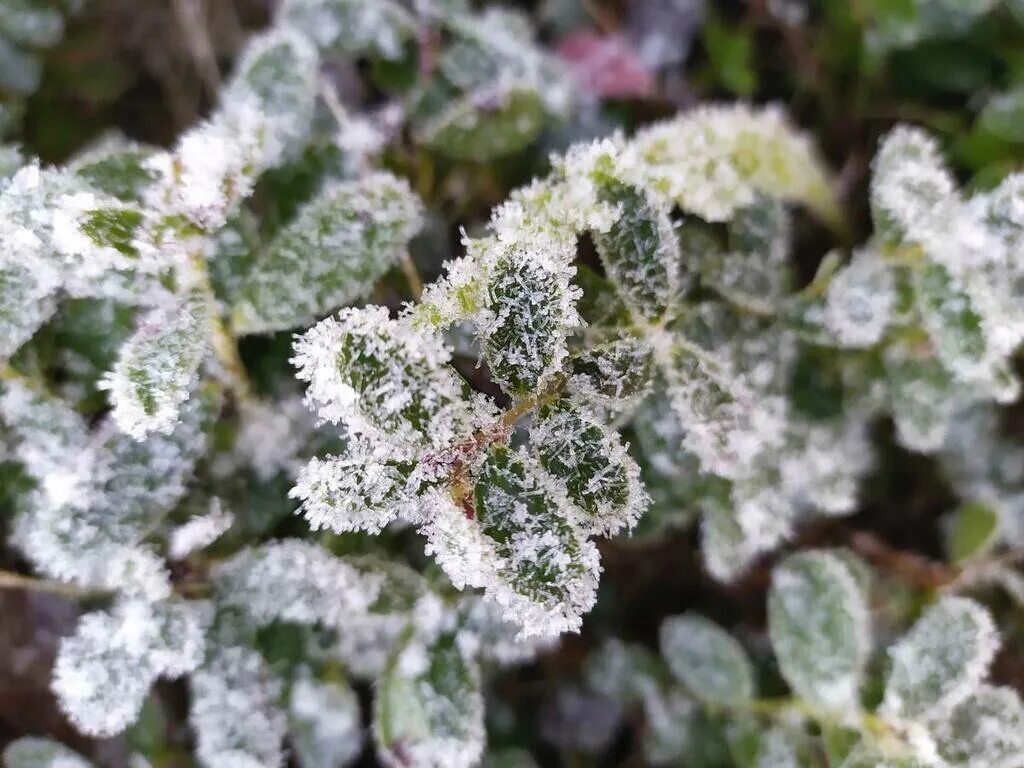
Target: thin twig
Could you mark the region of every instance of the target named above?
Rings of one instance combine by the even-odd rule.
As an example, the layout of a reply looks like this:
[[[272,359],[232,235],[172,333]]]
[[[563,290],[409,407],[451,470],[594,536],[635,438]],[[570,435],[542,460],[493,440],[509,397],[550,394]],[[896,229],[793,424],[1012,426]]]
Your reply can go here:
[[[104,593],[102,590],[84,588],[65,582],[53,580],[40,579],[8,571],[0,571],[0,589],[13,589],[45,593],[56,594],[71,598],[84,598],[95,597]]]
[[[214,48],[210,38],[205,20],[206,16],[204,0],[173,0],[172,4],[179,26],[184,34],[184,40],[208,95],[213,98],[221,90],[221,78]]]
[[[405,251],[402,256],[400,264],[411,294],[416,302],[420,301],[423,291],[423,283],[417,268],[408,251]]]

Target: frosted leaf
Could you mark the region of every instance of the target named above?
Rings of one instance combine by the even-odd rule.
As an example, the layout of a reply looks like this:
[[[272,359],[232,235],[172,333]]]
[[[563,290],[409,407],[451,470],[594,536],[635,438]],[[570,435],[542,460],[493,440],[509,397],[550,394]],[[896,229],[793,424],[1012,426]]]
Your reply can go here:
[[[24,164],[25,160],[19,147],[15,145],[0,143],[0,184],[14,175]],[[2,115],[0,115],[0,123],[2,123]]]
[[[254,110],[262,116],[261,154],[257,158],[255,171],[276,166],[306,138],[314,113],[319,57],[307,38],[286,25],[277,24],[249,41],[222,93],[220,111],[228,117],[238,119],[232,113],[237,111],[244,114],[239,123],[252,119],[247,113]]]
[[[329,183],[317,196],[302,207],[293,222],[283,229],[261,254],[242,280],[233,312],[233,325],[240,333],[259,333],[308,325],[328,311],[367,295],[377,281],[398,261],[421,223],[420,205],[405,181],[381,171],[355,181]]]
[[[3,751],[3,763],[6,768],[92,768],[92,763],[59,742],[50,739],[25,736],[9,743]]]
[[[788,558],[774,570],[769,599],[769,633],[781,672],[795,693],[803,699],[831,709],[850,709],[858,706],[864,667],[871,649],[869,612],[866,598],[849,567],[833,554],[824,551],[801,553]]]
[[[68,484],[58,476],[60,484],[48,484],[47,496],[15,521],[14,540],[36,569],[55,578],[71,580],[83,586],[126,591],[154,599],[166,596],[170,588],[162,560],[141,543],[185,494],[196,460],[206,452],[207,440],[203,424],[215,404],[199,394],[186,404],[180,423],[169,436],[157,432],[140,442],[107,426],[98,436],[94,449],[82,454],[83,472],[75,475],[84,482]]]
[[[833,277],[827,290],[824,314],[825,325],[842,347],[859,348],[870,346],[879,342],[891,322],[897,297],[895,283],[891,270],[878,255],[871,251],[856,251],[850,264]]]
[[[504,248],[496,258],[488,274],[486,310],[476,319],[483,347],[483,355],[494,379],[509,393],[519,395],[531,393],[543,386],[560,368],[567,355],[566,338],[570,328],[579,324],[574,305],[579,291],[571,287],[572,268],[568,266],[573,257],[572,242],[565,240],[542,237],[528,246],[516,245]]]
[[[544,469],[564,485],[568,497],[582,513],[576,516],[576,524],[588,535],[611,535],[624,528],[632,528],[646,510],[650,501],[640,481],[639,469],[617,437],[596,421],[587,416],[569,401],[562,399],[541,407],[536,414],[530,434],[532,448]]]
[[[770,308],[778,304],[789,288],[791,281],[789,264],[792,236],[792,225],[789,210],[782,202],[758,193],[753,203],[738,210],[728,225],[728,249],[720,252],[718,245],[710,249],[701,240],[695,225],[691,223],[682,257],[692,260],[694,255],[699,259],[698,264],[685,264],[684,268],[693,269],[699,265],[701,279],[729,301],[741,307]]]
[[[609,276],[634,314],[646,322],[656,322],[664,316],[675,301],[680,290],[677,265],[680,247],[666,203],[648,197],[642,189],[621,183],[613,176],[601,178],[601,199],[617,207],[621,214],[607,231],[594,233],[594,244]],[[594,175],[602,176],[605,169],[599,168]]]
[[[34,269],[31,262],[18,263],[5,248],[0,261],[0,357],[8,358],[23,344],[28,341],[55,311],[57,305],[51,295],[55,288],[56,276],[48,274],[48,265],[41,270]],[[0,238],[6,235],[5,226],[0,223]],[[4,238],[6,243],[12,242]]]
[[[411,630],[421,637],[433,637],[447,614],[438,596],[432,592],[425,579],[415,571],[395,560],[385,560],[370,556],[347,556],[345,562],[359,574],[360,578],[374,589],[373,597],[365,612],[349,614],[330,640],[327,655],[341,661],[350,675],[369,680],[377,678],[385,667],[389,654],[403,633]]]
[[[403,54],[403,43],[415,35],[415,20],[400,3],[389,0],[285,0],[279,11],[279,20],[292,26],[314,41],[319,48],[353,54],[369,51],[390,59],[399,59]]]
[[[919,358],[910,350],[894,346],[886,349],[885,359],[892,413],[900,442],[909,449],[929,454],[942,447],[954,415],[960,404],[957,391],[951,376],[935,358]]]
[[[485,742],[483,703],[478,669],[475,661],[464,656],[455,636],[443,635],[427,648],[414,641],[399,647],[377,685],[374,707],[374,735],[380,760],[387,766],[415,766],[419,768],[468,768],[477,764],[482,756]]]
[[[174,219],[182,219],[202,232],[210,232],[222,226],[241,200],[250,195],[256,176],[265,169],[279,165],[293,146],[308,133],[315,101],[318,60],[315,50],[303,36],[284,28],[274,28],[249,44],[232,77],[223,90],[220,109],[207,121],[183,135],[173,152],[154,155],[145,165],[145,170],[159,179],[147,193],[146,199],[151,207]]]
[[[970,297],[956,285],[953,278],[943,266],[931,264],[916,272],[915,288],[923,323],[935,345],[936,353],[948,369],[955,373],[959,370],[971,370],[986,353],[986,343],[982,318],[973,308]]]
[[[646,717],[646,726],[643,736],[643,754],[647,764],[658,766],[676,766],[684,764],[707,765],[732,765],[726,743],[722,737],[720,724],[708,716],[699,704],[678,688],[671,688],[666,691],[653,692],[644,697],[644,710]]]
[[[148,603],[140,601],[125,601],[116,605],[112,612],[96,612],[85,615],[80,621],[74,634],[61,640],[54,669],[52,688],[65,712],[79,731],[89,736],[104,737],[117,734],[136,720],[150,687],[158,677],[178,677],[195,669],[201,661],[204,647],[203,635],[194,612],[187,604],[176,602]]]
[[[193,673],[190,680],[191,693],[189,723],[195,736],[197,761],[202,768],[281,768],[284,764],[282,744],[286,731],[286,717],[279,707],[282,685],[272,674],[263,658],[254,650],[237,646],[219,646],[211,650],[202,666]]]
[[[300,768],[343,768],[357,759],[362,749],[363,737],[359,703],[355,692],[343,681],[321,681],[307,676],[298,677],[291,686],[288,711],[290,740]]]
[[[73,159],[68,166],[70,170],[97,190],[126,202],[140,201],[146,188],[156,180],[155,174],[146,167],[146,161],[158,150],[114,136],[103,139]]]
[[[616,638],[608,638],[599,648],[588,655],[584,663],[584,674],[588,687],[606,697],[625,704],[632,704],[657,693],[664,674],[662,661],[657,655],[645,647],[637,644],[628,644]]]
[[[976,691],[999,645],[999,636],[991,617],[983,607],[969,599],[958,597],[943,597],[923,614],[906,635],[890,648],[891,670],[886,684],[882,711],[887,714],[905,717],[938,716],[948,712]]]
[[[409,481],[414,464],[409,460],[403,461],[388,447],[369,440],[355,438],[348,440],[344,454],[322,458],[313,457],[301,471],[289,496],[301,500],[301,511],[314,531],[324,527],[336,533],[355,531],[378,533],[387,525],[405,512],[415,512],[417,498],[415,484]]]
[[[857,507],[860,480],[872,466],[873,454],[868,427],[863,417],[858,415],[831,422],[797,422],[790,431],[786,447],[777,457],[781,488],[785,496],[801,509],[808,509],[830,515],[842,515],[854,512]]]
[[[684,445],[699,457],[704,471],[728,477],[734,476],[743,471],[762,453],[780,444],[784,426],[783,403],[755,391],[722,360],[684,340],[664,335],[654,341],[656,359],[667,381],[667,389],[672,405],[686,432]]]
[[[281,473],[295,478],[303,463],[301,456],[315,433],[315,419],[306,407],[301,397],[289,396],[273,400],[252,400],[239,404],[239,428],[234,447],[234,454],[250,467],[260,481],[269,481]]]
[[[296,539],[286,539],[243,550],[228,560],[218,563],[212,575],[220,604],[240,609],[258,627],[278,620],[307,625],[317,624],[341,628],[354,616],[365,615],[371,605],[378,597],[384,584],[382,576],[364,574],[315,543]]]
[[[736,511],[728,498],[724,499],[714,495],[704,500],[700,523],[701,551],[707,571],[716,579],[725,582],[733,581],[748,568],[755,557],[773,544],[756,538],[740,524]]]
[[[350,432],[412,445],[445,445],[470,428],[473,414],[463,399],[467,389],[453,369],[449,367],[450,353],[439,334],[429,329],[415,326],[406,319],[390,320],[384,307],[368,307],[364,309],[346,309],[314,326],[297,340],[293,361],[299,379],[309,382],[308,400],[326,422],[343,422]]]
[[[25,384],[16,380],[0,383],[0,420],[16,438],[14,454],[31,477],[36,480],[48,503],[60,504],[76,496],[89,481],[92,468],[92,457],[88,451],[89,437],[88,427],[83,418],[67,403],[40,390],[32,390]]]
[[[465,594],[458,604],[458,625],[460,629],[459,641],[465,651],[474,651],[482,662],[489,662],[503,667],[533,662],[540,654],[558,647],[558,637],[544,637],[518,638],[520,627],[504,618],[501,607],[475,594]]]
[[[475,520],[497,557],[494,576],[484,581],[487,596],[502,606],[508,619],[522,626],[522,636],[555,634],[579,629],[582,615],[591,608],[595,600],[599,568],[597,551],[569,519],[568,500],[544,481],[543,472],[529,457],[501,446],[492,447],[475,477],[474,496]]]
[[[701,107],[639,131],[627,155],[635,164],[635,178],[687,211],[696,214],[709,221],[726,221],[739,209],[753,204],[758,192],[781,200],[804,203],[826,221],[839,220],[830,180],[809,138],[791,128],[780,109],[732,105]]]
[[[452,41],[439,56],[435,76],[415,96],[411,110],[417,140],[453,158],[484,161],[521,150],[534,141],[550,118],[566,115],[572,102],[571,81],[562,63],[532,44],[529,21],[516,12],[501,8],[488,8],[478,15],[466,12],[444,13],[443,17]]]
[[[230,512],[223,510],[220,500],[215,497],[211,502],[209,512],[191,519],[171,531],[167,554],[171,559],[180,560],[197,551],[204,549],[215,541],[230,528],[234,521],[234,517]]]
[[[948,765],[972,768],[1018,768],[1024,764],[1024,706],[1018,693],[1012,688],[983,685],[933,726],[939,755]]]
[[[8,0],[0,9],[0,34],[12,41],[33,48],[48,48],[60,41],[64,32],[64,19],[59,9],[24,0]]]
[[[771,728],[764,731],[760,736],[755,759],[752,768],[801,768],[803,764],[797,748],[797,742],[792,734],[781,728]]]
[[[198,380],[198,369],[209,348],[210,338],[210,308],[206,299],[197,291],[183,297],[178,301],[156,308],[141,318],[134,334],[121,348],[116,364],[102,384],[109,390],[113,407],[112,416],[119,428],[137,439],[141,439],[151,431],[169,433],[177,423],[181,406]]]
[[[941,216],[949,214],[949,205],[956,200],[955,180],[945,167],[937,141],[921,129],[901,126],[891,131],[883,140],[873,160],[870,196],[872,215],[876,232],[886,240],[900,243],[909,239],[913,243],[920,232],[927,232]]]
[[[659,635],[661,652],[674,676],[682,682],[693,696],[709,702],[730,704],[750,699],[756,693],[753,669],[745,651],[735,639],[716,624],[696,613],[667,617],[662,623]]]
[[[568,383],[569,389],[577,396],[608,408],[618,408],[642,399],[651,386],[654,373],[651,349],[644,340],[625,337],[584,349],[570,360],[572,373]]]

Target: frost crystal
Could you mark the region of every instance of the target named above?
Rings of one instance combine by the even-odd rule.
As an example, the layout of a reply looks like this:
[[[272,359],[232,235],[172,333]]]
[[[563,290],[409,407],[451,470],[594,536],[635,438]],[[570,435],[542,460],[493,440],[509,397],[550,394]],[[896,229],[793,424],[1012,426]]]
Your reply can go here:
[[[9,743],[3,751],[3,761],[5,768],[93,768],[92,764],[73,751],[58,742],[43,738],[23,737]]]
[[[211,501],[209,513],[196,517],[177,527],[171,532],[168,550],[169,558],[178,560],[183,559],[193,552],[203,549],[211,544],[230,528],[234,520],[233,514],[223,510],[219,499],[215,498]]]

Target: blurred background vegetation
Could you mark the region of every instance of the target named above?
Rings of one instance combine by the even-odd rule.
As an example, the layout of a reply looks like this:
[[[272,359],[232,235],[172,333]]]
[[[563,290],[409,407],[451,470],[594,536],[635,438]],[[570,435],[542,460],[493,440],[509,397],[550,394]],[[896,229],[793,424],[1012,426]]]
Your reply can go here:
[[[879,137],[896,122],[914,122],[934,132],[943,143],[954,168],[967,188],[989,187],[1024,162],[1024,0],[547,0],[514,4],[533,18],[538,37],[573,69],[592,96],[588,107],[514,156],[484,164],[437,155],[405,133],[396,134],[385,160],[410,179],[435,216],[416,258],[429,280],[444,259],[458,253],[458,227],[477,228],[511,189],[545,170],[547,154],[578,139],[632,128],[708,100],[778,102],[815,138],[838,177],[850,227],[844,243],[805,219],[798,220],[797,283],[808,282],[828,248],[861,242],[870,231],[866,189],[869,165]],[[219,84],[249,33],[268,23],[274,0],[36,0],[64,19],[65,33],[11,38],[0,18],[0,133],[45,162],[59,162],[113,130],[150,144],[168,145],[214,105]],[[738,584],[719,585],[702,572],[692,529],[604,543],[601,597],[581,636],[566,638],[559,651],[499,679],[488,714],[492,743],[528,748],[545,765],[642,765],[634,717],[588,691],[579,683],[582,660],[601,637],[614,636],[654,645],[658,626],[665,615],[692,608],[747,633],[748,647],[762,646],[768,568],[756,568]],[[878,426],[879,467],[864,485],[862,511],[850,518],[813,523],[792,546],[850,545],[884,571],[883,614],[903,615],[914,594],[942,583],[945,556],[941,520],[956,504],[932,461],[897,449],[886,425]],[[73,624],[78,608],[53,595],[0,591],[0,742],[28,733],[54,735],[109,766],[125,765],[125,740],[90,744],[63,722],[47,689],[54,644]],[[335,59],[328,70],[342,101],[353,110],[380,109],[417,78],[419,50],[411,48],[401,61]],[[127,739],[148,754],[160,754],[164,743],[188,743],[182,684],[160,683],[160,707],[149,707]],[[993,677],[1024,691],[1024,623],[1004,598],[1002,624],[1007,640]],[[258,382],[261,356],[287,355],[289,336],[249,342],[243,352]],[[34,0],[0,0],[0,12],[18,8]],[[287,631],[267,640],[287,654]],[[808,378],[823,375],[811,359],[806,366]],[[180,750],[160,765],[182,765]],[[1006,429],[1023,422],[1011,412]]]

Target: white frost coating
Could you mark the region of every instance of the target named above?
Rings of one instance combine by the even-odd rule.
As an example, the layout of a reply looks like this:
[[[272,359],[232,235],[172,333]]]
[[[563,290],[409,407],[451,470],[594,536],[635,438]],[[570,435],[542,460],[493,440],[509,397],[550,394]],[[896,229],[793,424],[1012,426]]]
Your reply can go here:
[[[683,208],[710,221],[727,221],[737,210],[753,204],[757,192],[813,206],[827,219],[834,218],[833,195],[821,162],[808,137],[795,131],[779,108],[755,109],[742,105],[701,107],[640,131],[628,146],[624,166],[635,180]]]
[[[744,649],[731,635],[714,623],[696,614],[666,617],[660,628],[659,637],[660,650],[673,674],[684,684],[693,696],[714,703],[728,703],[741,702],[755,695],[753,669]]]
[[[201,667],[192,674],[190,682],[191,698],[189,721],[196,739],[196,757],[202,768],[280,768],[284,763],[282,744],[286,731],[286,717],[279,707],[282,685],[271,673],[261,655],[252,649],[236,646],[220,646],[212,649]]]
[[[47,738],[29,737],[22,737],[8,744],[3,751],[3,763],[6,768],[93,768],[93,764],[59,742]]]
[[[223,510],[220,498],[211,499],[209,513],[193,518],[172,530],[167,553],[171,559],[180,560],[192,553],[203,549],[211,544],[230,528],[234,521],[234,517],[230,512]]]
[[[289,496],[302,500],[301,511],[314,531],[324,527],[336,533],[355,531],[378,533],[388,524],[400,516],[416,512],[420,502],[407,478],[412,465],[397,458],[394,451],[376,442],[357,437],[350,440],[343,455],[321,459],[314,457],[303,467]]]
[[[927,610],[904,637],[889,649],[891,668],[881,709],[884,714],[908,717],[939,717],[947,713],[977,690],[1000,644],[999,636],[991,616],[982,606],[970,599],[959,597],[943,597]]]
[[[1018,693],[1011,688],[983,685],[951,711],[947,717],[939,719],[932,727],[937,746],[938,756],[948,764],[968,768],[1020,768],[1024,763],[1024,706]]]
[[[210,308],[203,296],[192,294],[154,309],[142,317],[135,332],[120,349],[114,368],[100,384],[109,391],[113,407],[112,416],[119,428],[136,439],[141,439],[151,432],[171,433],[177,423],[179,410],[198,380],[198,369],[209,347],[211,326],[209,316]]]
[[[833,277],[827,291],[824,317],[825,325],[843,347],[859,348],[870,346],[879,342],[891,320],[896,299],[894,280],[890,269],[875,252],[862,250],[856,252],[850,264]]]
[[[429,329],[415,326],[406,319],[391,320],[384,307],[369,307],[364,309],[343,309],[336,317],[325,319],[297,339],[293,361],[298,370],[297,378],[310,383],[306,399],[324,421],[343,423],[351,433],[404,444],[444,446],[471,428],[473,412],[464,399],[463,383],[449,366],[450,353],[439,334]]]
[[[797,695],[806,700],[833,710],[854,710],[858,707],[860,686],[871,645],[870,634],[870,615],[866,598],[848,565],[831,553],[810,551],[791,556],[774,570],[769,598],[769,634],[783,676]]]
[[[912,243],[920,232],[934,231],[943,217],[949,215],[957,200],[955,180],[945,166],[938,143],[935,139],[922,130],[901,125],[892,131],[883,139],[872,164],[871,203],[876,227],[882,235],[901,241],[908,237]]]
[[[233,450],[249,466],[260,480],[267,481],[282,472],[293,478],[302,466],[302,461],[299,455],[312,436],[315,426],[312,416],[300,397],[294,396],[269,401],[263,400],[247,400],[239,405],[239,429]]]
[[[219,598],[224,605],[240,607],[255,624],[262,625],[278,620],[308,625],[318,624],[342,629],[352,617],[366,614],[370,606],[377,598],[384,584],[383,576],[360,572],[315,543],[294,539],[285,539],[242,551],[230,559],[218,564],[213,575]]]
[[[501,559],[496,552],[493,541],[484,536],[477,524],[444,493],[434,493],[423,499],[426,521],[421,530],[426,539],[425,552],[435,558],[456,589],[480,588],[489,585],[489,575],[494,573],[501,565]]]
[[[178,677],[195,669],[202,659],[204,640],[196,615],[187,604],[175,602],[151,603],[139,601],[122,601],[110,613],[98,612],[87,614],[80,621],[74,635],[61,641],[54,670],[52,688],[65,712],[81,732],[96,737],[112,736],[130,725],[137,717],[151,685],[159,677]]]
[[[288,710],[290,725],[289,729],[298,761],[302,768],[343,768],[353,762],[362,751],[363,735],[359,703],[355,693],[346,683],[316,680],[307,674],[296,678],[291,687]]]
[[[250,194],[256,178],[265,170],[282,162],[291,146],[307,132],[314,105],[318,59],[315,49],[304,37],[286,28],[272,28],[247,46],[233,78],[223,91],[223,103],[209,120],[184,134],[173,152],[157,154],[147,160],[145,167],[159,179],[146,193],[147,207],[166,215],[181,216],[204,232],[211,232],[221,227],[238,203]]]

